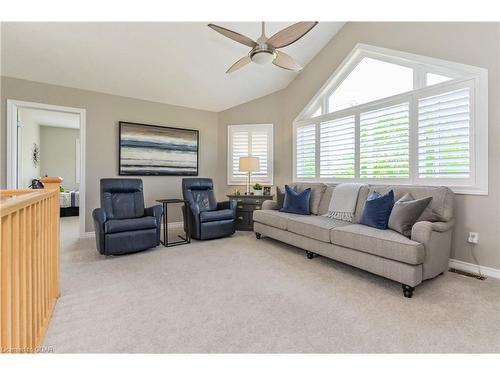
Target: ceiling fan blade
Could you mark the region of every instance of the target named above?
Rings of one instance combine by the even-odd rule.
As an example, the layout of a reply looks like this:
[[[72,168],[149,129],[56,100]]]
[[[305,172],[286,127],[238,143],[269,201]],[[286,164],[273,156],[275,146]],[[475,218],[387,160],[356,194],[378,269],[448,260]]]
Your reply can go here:
[[[278,32],[268,39],[267,43],[275,48],[282,48],[287,46],[297,41],[306,34],[314,27],[319,23],[315,21],[316,22],[299,22],[288,27]]]
[[[209,27],[223,35],[235,41],[250,47],[252,48],[258,45],[257,44],[257,43],[251,39],[243,35],[233,31],[217,25],[213,24],[208,24],[208,28]]]
[[[249,63],[251,62],[251,60],[249,56],[245,56],[234,63],[226,72],[228,74],[233,72],[243,67]]]
[[[273,64],[279,67],[289,70],[294,71],[298,71],[302,69],[302,66],[292,58],[292,57],[285,53],[281,51],[275,50],[277,57],[273,60]]]

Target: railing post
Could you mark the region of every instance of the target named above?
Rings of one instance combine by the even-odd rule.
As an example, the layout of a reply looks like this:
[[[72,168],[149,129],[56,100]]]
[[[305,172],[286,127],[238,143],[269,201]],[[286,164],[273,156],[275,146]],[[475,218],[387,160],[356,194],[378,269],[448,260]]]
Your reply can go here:
[[[59,280],[59,268],[60,232],[59,228],[60,210],[59,194],[57,194],[57,198],[48,200],[51,204],[50,222],[46,224],[50,225],[51,241],[51,246],[55,251],[53,259],[54,261],[51,267],[52,272],[54,277],[53,278],[52,292],[55,298],[60,297]],[[46,176],[41,179],[45,189],[56,189],[59,193],[59,191],[63,178],[54,176]]]

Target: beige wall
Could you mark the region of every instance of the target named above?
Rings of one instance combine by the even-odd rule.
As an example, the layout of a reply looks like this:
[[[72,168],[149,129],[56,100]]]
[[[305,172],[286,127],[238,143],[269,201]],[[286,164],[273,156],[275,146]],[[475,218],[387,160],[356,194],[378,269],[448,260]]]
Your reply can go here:
[[[2,111],[1,126],[1,149],[5,150],[6,122],[6,98],[80,108],[86,109],[86,230],[93,231],[93,227],[91,213],[92,209],[99,206],[99,181],[102,177],[118,177],[118,121],[122,120],[126,121],[191,128],[200,130],[199,176],[215,176],[217,172],[217,113],[111,95],[11,78],[2,77],[1,98]],[[181,197],[181,177],[172,176],[154,177],[143,177],[146,205],[155,204],[155,199],[173,197]],[[1,185],[5,188],[6,174],[5,151],[3,151],[1,157]],[[179,212],[168,220],[180,221]]]
[[[76,161],[77,157],[76,148],[76,140],[79,139],[80,133],[79,129],[45,126],[40,126],[40,137],[41,159],[40,170],[42,176],[59,176],[63,178],[62,186],[67,190],[78,190],[79,185],[76,181]]]
[[[209,112],[74,89],[2,77],[2,97],[1,148],[5,150],[5,107],[7,98],[84,108],[87,110],[87,163],[86,167],[88,199],[87,218],[87,230],[92,230],[90,210],[99,205],[98,188],[99,177],[117,176],[117,121],[122,120],[195,128],[200,129],[200,176],[210,176],[216,179],[219,200],[232,188],[227,186],[226,175],[226,129],[228,124],[261,123],[274,123],[275,184],[281,185],[292,180],[292,126],[293,120],[357,43],[370,44],[487,68],[489,73],[489,196],[458,195],[456,201],[456,224],[452,258],[474,263],[470,248],[466,241],[467,233],[472,230],[480,232],[480,242],[475,251],[480,264],[500,269],[500,147],[499,100],[500,28],[498,23],[348,23],[307,66],[287,88],[270,95],[216,114]],[[144,177],[146,200],[150,204],[158,197],[180,196],[180,177]],[[5,187],[5,151],[3,151],[1,165],[1,184]]]
[[[489,196],[456,195],[456,224],[453,245],[453,258],[474,263],[470,247],[466,240],[469,231],[478,231],[481,239],[475,251],[480,264],[500,269],[500,176],[499,171],[500,149],[499,90],[500,28],[498,23],[348,23],[307,66],[287,88],[279,92],[219,113],[219,169],[225,170],[226,139],[224,135],[228,124],[255,122],[273,122],[275,126],[275,184],[281,184],[292,180],[292,123],[295,118],[358,42],[404,51],[486,68],[489,72]],[[225,190],[232,189],[226,186]]]

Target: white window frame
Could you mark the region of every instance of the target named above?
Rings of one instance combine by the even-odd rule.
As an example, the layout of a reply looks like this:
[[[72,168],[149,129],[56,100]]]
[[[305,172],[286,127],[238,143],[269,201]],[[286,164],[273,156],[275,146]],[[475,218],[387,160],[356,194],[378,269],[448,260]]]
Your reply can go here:
[[[252,176],[252,183],[258,183],[266,185],[274,185],[274,159],[273,155],[274,143],[274,126],[270,122],[265,124],[249,124],[227,125],[227,132],[227,185],[232,186],[242,186],[247,184],[247,176],[243,179],[235,179],[232,175],[232,155],[233,151],[232,138],[232,130],[243,129],[248,131],[257,130],[265,130],[269,133],[268,144],[268,174],[269,178],[265,180]]]
[[[361,44],[359,43],[294,121],[293,126],[293,182],[342,182],[357,181],[369,183],[409,185],[444,185],[450,187],[454,192],[462,194],[488,195],[488,71],[485,69],[409,53]],[[470,87],[471,102],[470,139],[470,164],[470,178],[466,180],[448,179],[428,179],[418,178],[418,118],[418,98],[442,92],[448,88],[452,88]],[[359,125],[360,113],[399,103],[409,101],[410,111],[410,143],[409,148],[410,166],[410,175],[408,179],[359,179]],[[344,117],[355,114],[356,126],[356,175],[355,179],[337,178],[320,178],[318,173],[320,156],[318,147],[316,151],[316,178],[296,178],[296,131],[298,127],[315,123],[317,138],[319,137],[319,123],[326,121]],[[345,78],[365,56],[401,65],[410,66],[414,69],[414,90],[331,113],[328,113],[328,99],[331,94],[342,82]],[[426,73],[434,73],[449,76],[452,80],[426,87]],[[309,118],[320,104],[323,108],[320,116]]]

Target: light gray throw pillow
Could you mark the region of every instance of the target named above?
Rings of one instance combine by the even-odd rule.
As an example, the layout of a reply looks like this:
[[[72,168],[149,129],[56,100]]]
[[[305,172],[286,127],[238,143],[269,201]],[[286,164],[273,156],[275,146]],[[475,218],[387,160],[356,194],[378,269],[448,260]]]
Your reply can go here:
[[[411,194],[407,193],[394,204],[391,214],[389,218],[388,227],[393,230],[398,232],[410,238],[412,227],[432,200],[432,197],[429,197],[415,200]]]

